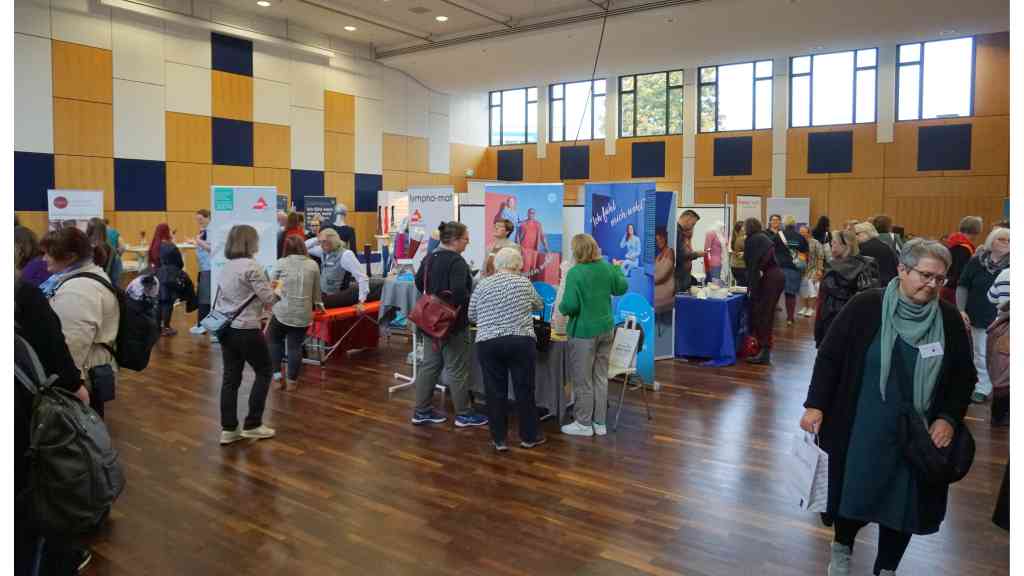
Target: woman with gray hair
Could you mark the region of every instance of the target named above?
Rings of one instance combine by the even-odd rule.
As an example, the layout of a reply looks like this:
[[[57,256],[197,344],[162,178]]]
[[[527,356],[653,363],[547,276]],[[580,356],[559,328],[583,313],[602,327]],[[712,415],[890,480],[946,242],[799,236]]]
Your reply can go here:
[[[1010,251],[1009,228],[995,228],[989,234],[984,244],[968,262],[961,272],[956,293],[956,303],[958,308],[967,315],[972,331],[975,367],[978,373],[978,382],[971,399],[974,403],[984,403],[992,393],[992,383],[986,367],[987,358],[986,345],[988,328],[996,318],[997,312],[996,305],[989,300],[988,295],[989,290],[1001,272],[1010,266]]]
[[[486,391],[491,435],[494,448],[501,453],[506,450],[508,380],[510,373],[515,394],[519,423],[520,447],[531,448],[546,441],[539,431],[538,415],[534,397],[535,387],[536,341],[533,326],[533,313],[543,309],[544,303],[530,281],[522,275],[523,259],[520,251],[513,247],[504,247],[494,255],[495,273],[481,280],[471,296],[468,312],[468,319],[476,324],[476,345]]]
[[[873,574],[894,574],[913,534],[935,534],[945,517],[949,484],[927,482],[907,458],[897,429],[905,415],[915,414],[926,422],[932,443],[940,449],[951,445],[955,430],[962,424],[977,376],[970,356],[968,336],[957,308],[938,298],[951,260],[948,250],[939,242],[915,238],[904,246],[897,276],[882,290],[869,290],[856,295],[838,314],[819,348],[800,426],[806,432],[817,433],[820,445],[829,455],[829,482],[827,511],[835,520],[829,575],[848,576],[856,533],[868,523],[879,523],[879,543]]]

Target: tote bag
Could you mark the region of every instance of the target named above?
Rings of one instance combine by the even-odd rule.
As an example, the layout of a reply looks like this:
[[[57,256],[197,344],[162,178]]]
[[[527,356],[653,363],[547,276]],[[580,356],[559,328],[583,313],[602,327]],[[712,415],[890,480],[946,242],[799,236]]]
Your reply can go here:
[[[788,493],[797,500],[800,509],[810,512],[824,512],[827,506],[828,494],[828,454],[817,445],[815,435],[804,432],[795,437],[790,453],[790,465],[786,480],[786,485]]]

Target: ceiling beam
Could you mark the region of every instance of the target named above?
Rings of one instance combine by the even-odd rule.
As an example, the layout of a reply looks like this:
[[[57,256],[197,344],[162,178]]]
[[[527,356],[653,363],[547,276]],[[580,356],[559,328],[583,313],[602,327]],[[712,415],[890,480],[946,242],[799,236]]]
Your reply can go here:
[[[296,0],[298,3],[317,8],[352,19],[380,28],[423,41],[428,43],[432,42],[430,35],[426,33],[411,29],[405,28],[395,24],[388,23],[366,16],[350,12],[333,7],[314,0]]]
[[[510,28],[514,26],[510,23],[511,17],[504,17],[504,19],[495,18],[476,9],[452,0],[439,0],[443,3],[459,9],[495,23]]]

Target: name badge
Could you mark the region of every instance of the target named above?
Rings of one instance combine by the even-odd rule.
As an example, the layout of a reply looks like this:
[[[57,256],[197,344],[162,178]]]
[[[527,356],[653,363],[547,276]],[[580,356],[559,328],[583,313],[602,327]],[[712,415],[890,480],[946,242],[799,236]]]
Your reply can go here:
[[[926,344],[919,347],[921,358],[925,359],[943,355],[943,348],[941,342],[936,342],[932,343]]]

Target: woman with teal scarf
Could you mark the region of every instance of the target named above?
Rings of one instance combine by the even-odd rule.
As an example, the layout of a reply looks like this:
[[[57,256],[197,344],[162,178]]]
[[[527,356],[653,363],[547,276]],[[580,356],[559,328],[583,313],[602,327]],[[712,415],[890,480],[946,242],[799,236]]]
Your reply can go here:
[[[829,328],[818,352],[800,427],[818,435],[820,445],[829,455],[829,484],[827,513],[835,519],[835,539],[831,545],[830,576],[849,575],[852,549],[857,532],[868,523],[879,523],[879,543],[873,574],[895,574],[913,534],[935,534],[945,516],[949,485],[926,483],[906,459],[898,439],[898,426],[904,407],[911,407],[927,423],[933,443],[940,448],[950,445],[956,427],[962,423],[977,376],[973,365],[967,328],[956,307],[938,298],[952,258],[946,248],[937,242],[917,238],[905,245],[900,258],[899,273],[885,288],[861,292],[849,302]]]

